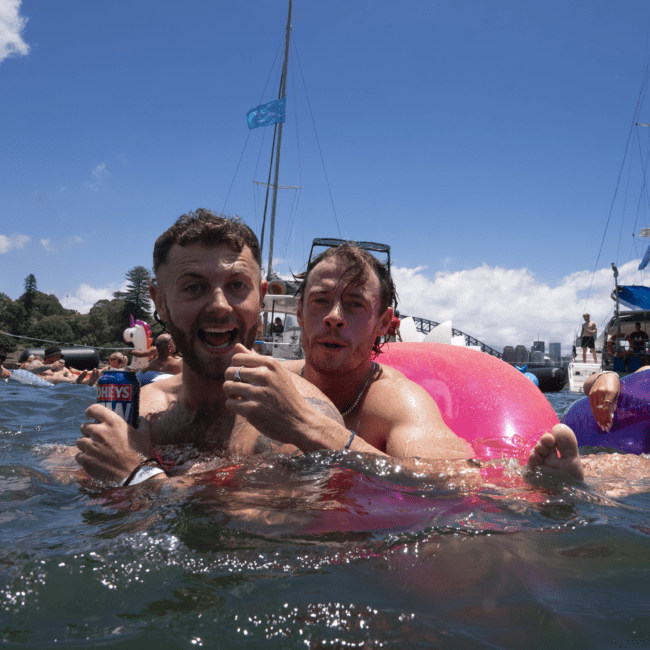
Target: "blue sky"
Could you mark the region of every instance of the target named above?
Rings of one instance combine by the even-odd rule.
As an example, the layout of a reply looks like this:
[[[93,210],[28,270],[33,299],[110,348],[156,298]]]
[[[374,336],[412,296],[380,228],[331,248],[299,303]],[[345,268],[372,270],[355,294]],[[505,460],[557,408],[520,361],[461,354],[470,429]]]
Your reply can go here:
[[[454,326],[492,345],[529,344],[538,337],[568,346],[586,308],[600,327],[612,311],[610,262],[616,261],[626,281],[644,281],[634,270],[648,242],[631,236],[646,222],[638,209],[640,177],[622,182],[599,256],[648,60],[649,5],[639,0],[604,1],[438,0],[329,0],[325,3],[295,0],[287,112],[280,183],[304,188],[281,192],[273,265],[283,274],[303,267],[313,237],[334,236],[390,243],[402,311],[439,321],[452,319]],[[15,299],[22,293],[25,276],[34,273],[40,290],[56,295],[65,306],[83,311],[121,287],[126,272],[135,265],[151,266],[152,241],[181,214],[200,206],[239,215],[259,233],[261,218],[259,191],[252,181],[266,179],[272,129],[247,130],[245,115],[250,108],[276,97],[287,4],[284,0],[217,1],[211,0],[165,1],[0,0],[0,267],[3,292]],[[627,160],[637,162],[647,149],[648,135],[635,129]],[[642,106],[637,118],[650,123],[650,109]],[[622,199],[630,211],[622,223]]]

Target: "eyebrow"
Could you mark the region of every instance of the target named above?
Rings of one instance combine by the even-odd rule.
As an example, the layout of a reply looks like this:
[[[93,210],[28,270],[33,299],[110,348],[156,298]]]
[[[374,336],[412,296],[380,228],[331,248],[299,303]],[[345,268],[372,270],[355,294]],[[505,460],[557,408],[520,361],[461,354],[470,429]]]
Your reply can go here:
[[[323,294],[330,293],[336,290],[338,286],[338,283],[329,283],[325,284],[317,282],[307,287],[306,294]],[[343,295],[346,296],[358,298],[362,298],[366,300],[370,300],[371,296],[370,292],[365,290],[364,284],[359,284],[351,287],[346,287],[343,292]]]

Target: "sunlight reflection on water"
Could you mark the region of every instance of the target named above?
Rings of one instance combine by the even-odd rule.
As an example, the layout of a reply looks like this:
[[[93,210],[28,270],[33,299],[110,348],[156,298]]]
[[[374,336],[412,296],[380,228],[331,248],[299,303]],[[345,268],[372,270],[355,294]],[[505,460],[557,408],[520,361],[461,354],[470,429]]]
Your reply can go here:
[[[157,490],[142,486],[99,493],[55,482],[40,462],[55,444],[74,444],[85,408],[94,400],[94,390],[70,385],[43,389],[0,382],[0,439],[4,461],[0,468],[0,566],[1,640],[23,646],[141,648],[204,646],[301,648],[350,647],[545,648],[623,646],[649,639],[650,501],[647,492],[615,501],[584,485],[544,477],[531,486],[512,465],[504,464],[504,485],[467,491],[445,489],[441,484],[407,473],[395,463],[352,454],[342,459],[325,453],[292,460],[249,459],[234,470],[215,472],[199,485],[181,492],[167,487]],[[547,395],[559,416],[577,398],[567,393]]]

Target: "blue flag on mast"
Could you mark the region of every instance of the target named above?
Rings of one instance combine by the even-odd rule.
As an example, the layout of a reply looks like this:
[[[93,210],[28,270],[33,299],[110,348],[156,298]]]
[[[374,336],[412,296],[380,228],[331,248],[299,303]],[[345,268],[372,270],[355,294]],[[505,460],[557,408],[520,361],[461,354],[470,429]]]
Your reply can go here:
[[[650,246],[649,246],[640,264],[639,265],[638,270],[644,270],[650,261]]]
[[[285,123],[286,98],[281,98],[258,106],[250,110],[246,115],[249,129],[272,125],[280,122]]]

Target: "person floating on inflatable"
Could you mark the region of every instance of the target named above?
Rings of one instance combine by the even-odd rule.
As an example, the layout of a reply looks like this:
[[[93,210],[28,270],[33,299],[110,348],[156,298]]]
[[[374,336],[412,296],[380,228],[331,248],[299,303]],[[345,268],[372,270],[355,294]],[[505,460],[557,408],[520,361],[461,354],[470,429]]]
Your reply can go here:
[[[135,351],[143,353],[148,351],[152,347],[153,343],[150,326],[142,320],[134,320],[133,316],[130,316],[130,327],[123,331],[123,338],[126,343],[133,343]],[[147,358],[134,355],[131,362],[131,369],[138,370],[145,368],[148,363]]]
[[[650,366],[644,366],[636,372],[620,379],[614,371],[599,372],[588,378],[584,385],[583,390],[588,396],[573,404],[562,419],[575,433],[579,446],[594,446],[612,448],[625,452],[638,454],[650,452],[650,372]]]

